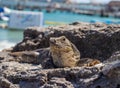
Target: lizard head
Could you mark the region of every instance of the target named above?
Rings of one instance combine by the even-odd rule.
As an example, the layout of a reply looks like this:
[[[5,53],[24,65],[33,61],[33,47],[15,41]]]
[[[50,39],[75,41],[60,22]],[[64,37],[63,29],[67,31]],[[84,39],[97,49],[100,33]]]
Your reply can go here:
[[[62,36],[58,37],[51,37],[50,40],[50,48],[55,48],[53,49],[62,50],[60,49],[64,50],[67,50],[73,48],[71,47],[71,43],[65,36]]]

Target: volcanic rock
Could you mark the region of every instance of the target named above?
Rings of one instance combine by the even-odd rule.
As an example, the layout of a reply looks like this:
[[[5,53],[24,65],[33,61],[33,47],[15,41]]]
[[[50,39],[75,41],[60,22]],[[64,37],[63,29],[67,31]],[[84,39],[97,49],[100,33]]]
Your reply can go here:
[[[30,28],[26,28],[28,29],[24,31],[24,39],[14,47],[10,49],[5,49],[1,52],[0,53],[0,88],[120,88],[120,25],[112,24],[113,25],[108,25],[101,23],[90,24],[88,23],[75,22],[69,25],[41,28],[37,27]],[[66,36],[72,43],[76,45],[81,54],[81,59],[88,58],[93,58],[97,59],[101,61],[101,63],[90,67],[85,67],[61,68],[56,68],[53,63],[51,55],[49,48],[49,41],[50,37],[58,37],[63,35]]]

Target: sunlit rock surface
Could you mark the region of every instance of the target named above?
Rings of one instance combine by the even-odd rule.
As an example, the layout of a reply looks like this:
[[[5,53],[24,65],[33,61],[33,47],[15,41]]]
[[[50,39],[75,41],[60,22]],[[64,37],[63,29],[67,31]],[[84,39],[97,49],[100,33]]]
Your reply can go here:
[[[101,23],[92,24],[86,23],[74,22],[73,24],[67,25],[51,27],[43,28],[36,27],[32,28],[28,28],[28,29],[24,31],[24,39],[19,43],[14,46],[13,49],[6,49],[1,52],[0,53],[0,88],[120,88],[120,35],[120,25],[108,25]],[[67,37],[72,43],[74,43],[79,50],[82,56],[81,59],[88,58],[93,58],[97,59],[101,61],[101,63],[91,67],[84,67],[62,68],[56,68],[56,67],[53,63],[51,55],[49,51],[49,38],[53,36],[56,37],[63,35]]]

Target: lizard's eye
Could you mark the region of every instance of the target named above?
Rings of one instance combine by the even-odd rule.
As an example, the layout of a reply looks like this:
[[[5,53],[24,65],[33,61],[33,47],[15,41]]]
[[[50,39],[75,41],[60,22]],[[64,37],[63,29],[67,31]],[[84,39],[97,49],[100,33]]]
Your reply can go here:
[[[67,39],[64,38],[61,40],[65,41]]]

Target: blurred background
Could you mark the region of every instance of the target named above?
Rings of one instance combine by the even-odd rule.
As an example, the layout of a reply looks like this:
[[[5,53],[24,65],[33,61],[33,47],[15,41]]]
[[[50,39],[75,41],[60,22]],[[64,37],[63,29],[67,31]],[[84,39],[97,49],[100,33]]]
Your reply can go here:
[[[25,29],[26,28],[32,26],[39,26],[44,27],[58,25],[62,25],[78,21],[85,22],[93,23],[98,22],[102,22],[108,24],[120,24],[120,0],[0,0],[0,50],[6,48],[10,47],[21,41],[23,37],[23,32]]]

